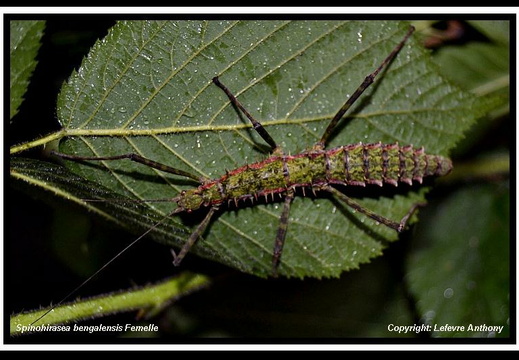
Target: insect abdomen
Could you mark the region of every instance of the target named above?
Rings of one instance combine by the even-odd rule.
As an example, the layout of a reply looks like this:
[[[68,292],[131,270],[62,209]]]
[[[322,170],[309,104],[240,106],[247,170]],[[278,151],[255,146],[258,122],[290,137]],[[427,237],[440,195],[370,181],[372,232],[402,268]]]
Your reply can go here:
[[[452,164],[450,160],[442,156],[425,154],[423,148],[414,148],[410,145],[401,147],[397,144],[364,144],[360,143],[338,147],[328,150],[311,150],[295,156],[287,161],[289,170],[293,161],[296,165],[295,170],[289,176],[289,186],[306,185],[318,185],[322,183],[331,183],[358,186],[364,186],[369,183],[381,186],[385,183],[396,186],[400,182],[410,184],[414,181],[421,183],[424,177],[431,176],[443,176],[452,170]]]
[[[349,185],[364,186],[369,183],[381,186],[385,183],[396,186],[400,182],[411,185],[414,180],[421,183],[424,177],[431,176],[444,176],[453,168],[450,159],[437,155],[427,155],[422,148],[415,149],[411,145],[403,146],[396,144],[386,144],[376,143],[374,144],[360,144],[348,145],[328,150],[328,157],[331,170],[330,182]]]
[[[317,186],[325,184],[340,184],[354,186],[363,186],[373,184],[381,186],[385,183],[397,186],[399,182],[410,184],[414,181],[421,183],[424,177],[446,175],[452,168],[451,160],[438,155],[427,155],[422,148],[414,149],[411,145],[403,146],[396,144],[365,144],[359,143],[326,150],[311,150],[295,155],[272,156],[263,161],[247,165],[228,172],[220,178],[211,181],[197,188],[186,192],[179,205],[188,210],[194,210],[203,204],[209,206],[232,200],[236,202],[240,200],[284,192],[287,188]]]

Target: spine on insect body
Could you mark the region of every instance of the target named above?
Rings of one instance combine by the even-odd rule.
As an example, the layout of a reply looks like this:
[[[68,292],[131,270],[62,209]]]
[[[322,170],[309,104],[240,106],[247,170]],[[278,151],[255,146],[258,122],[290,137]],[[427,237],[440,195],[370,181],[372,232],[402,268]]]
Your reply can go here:
[[[262,161],[247,165],[228,172],[220,178],[209,181],[195,189],[185,191],[179,198],[178,205],[187,210],[195,210],[203,205],[208,206],[230,201],[238,202],[239,200],[250,199],[285,192],[288,188],[305,187],[318,188],[326,184],[340,184],[350,186],[365,186],[369,184],[381,186],[388,184],[397,186],[399,182],[411,185],[413,181],[421,183],[424,177],[446,175],[452,168],[451,160],[443,156],[426,154],[423,148],[415,148],[411,145],[403,146],[396,144],[360,144],[347,145],[325,150],[312,149],[296,155],[286,155],[272,156]]]

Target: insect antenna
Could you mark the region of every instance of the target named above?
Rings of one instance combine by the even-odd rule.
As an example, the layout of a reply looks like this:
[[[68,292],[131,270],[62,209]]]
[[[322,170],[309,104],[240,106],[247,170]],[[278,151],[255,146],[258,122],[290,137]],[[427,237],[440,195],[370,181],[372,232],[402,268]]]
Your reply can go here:
[[[30,324],[33,325],[42,319],[51,312],[75,294],[88,283],[104,270],[113,262],[122,255],[129,249],[164,222],[168,218],[180,212],[184,211],[183,207],[178,207],[173,211],[166,215],[161,219],[155,223],[143,233],[120,251],[79,285],[71,291],[57,303]]]
[[[129,199],[123,198],[101,199],[91,199],[84,198],[80,199],[86,202],[126,202],[142,203],[159,202],[175,202],[175,198],[171,198],[149,199]]]

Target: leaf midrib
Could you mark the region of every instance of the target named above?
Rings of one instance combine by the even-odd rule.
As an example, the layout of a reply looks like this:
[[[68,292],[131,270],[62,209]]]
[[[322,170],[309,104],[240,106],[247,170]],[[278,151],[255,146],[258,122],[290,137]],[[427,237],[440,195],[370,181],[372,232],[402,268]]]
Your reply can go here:
[[[175,127],[168,127],[148,129],[123,129],[119,128],[101,129],[67,129],[61,133],[61,137],[77,137],[81,136],[92,137],[101,136],[122,137],[152,136],[174,134],[201,132],[210,131],[214,132],[219,131],[232,131],[248,129],[252,128],[252,125],[247,123],[240,123],[236,124],[216,125],[202,125]],[[428,113],[432,111],[439,112],[449,112],[453,110],[449,108],[444,109],[432,108],[420,108],[422,109],[402,110],[387,110],[351,115],[346,117],[368,119],[371,117],[386,115],[410,115],[424,113]],[[283,125],[300,125],[310,123],[323,121],[331,118],[330,114],[317,117],[305,117],[288,119],[262,120],[261,124],[265,127]],[[451,132],[443,132],[447,135]]]

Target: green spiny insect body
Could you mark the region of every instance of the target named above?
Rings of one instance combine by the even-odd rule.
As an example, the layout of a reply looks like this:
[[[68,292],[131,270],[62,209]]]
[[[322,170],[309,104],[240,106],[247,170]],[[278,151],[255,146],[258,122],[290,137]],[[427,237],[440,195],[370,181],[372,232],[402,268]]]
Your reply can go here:
[[[329,184],[336,184],[350,186],[365,186],[369,184],[381,186],[388,184],[397,186],[399,182],[411,185],[413,181],[421,183],[424,177],[446,175],[452,168],[452,162],[443,156],[426,154],[423,148],[414,148],[410,145],[386,144],[379,143],[369,144],[358,143],[325,150],[312,149],[296,155],[274,155],[262,161],[240,167],[228,172],[220,178],[207,181],[197,188],[184,191],[175,199],[180,209],[187,211],[197,210],[202,206],[208,207],[233,202],[237,205],[240,200],[252,199],[277,194],[286,194],[287,190],[302,187],[309,187],[316,191]]]

